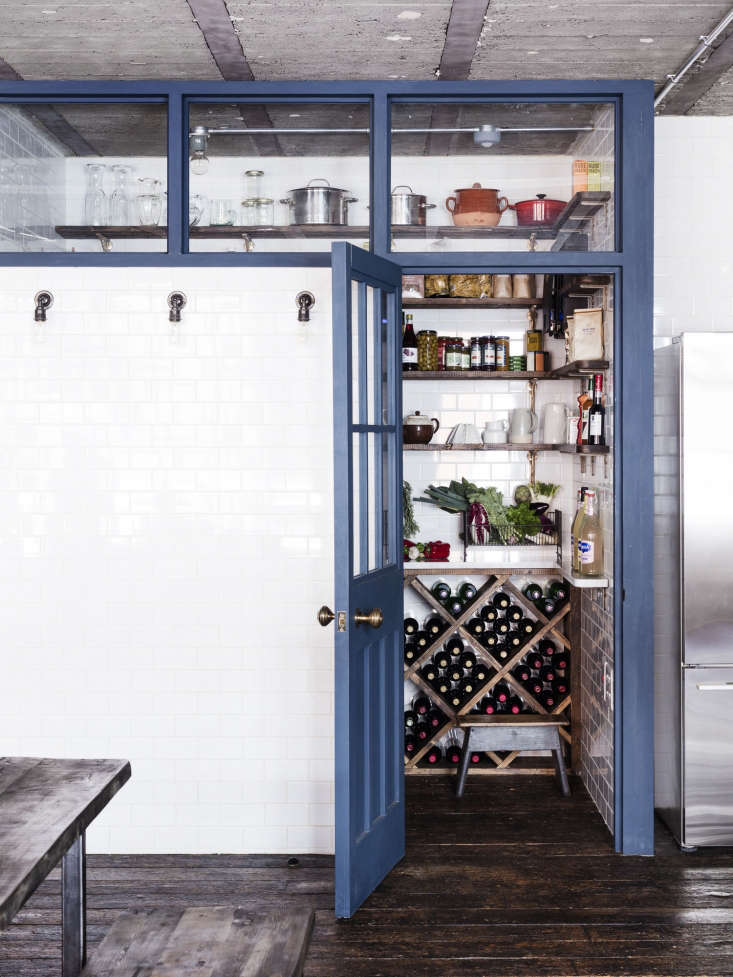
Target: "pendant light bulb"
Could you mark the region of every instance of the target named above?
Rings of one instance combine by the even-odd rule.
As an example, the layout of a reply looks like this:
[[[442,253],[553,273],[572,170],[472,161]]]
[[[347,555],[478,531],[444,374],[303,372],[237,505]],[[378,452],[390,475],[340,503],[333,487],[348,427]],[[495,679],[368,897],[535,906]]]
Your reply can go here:
[[[203,126],[196,126],[189,134],[190,166],[191,172],[196,175],[204,175],[208,170],[209,164],[209,160],[206,154],[208,146],[209,131],[207,127]]]
[[[193,175],[202,176],[208,172],[209,166],[209,158],[202,152],[194,152],[190,158],[190,170]]]

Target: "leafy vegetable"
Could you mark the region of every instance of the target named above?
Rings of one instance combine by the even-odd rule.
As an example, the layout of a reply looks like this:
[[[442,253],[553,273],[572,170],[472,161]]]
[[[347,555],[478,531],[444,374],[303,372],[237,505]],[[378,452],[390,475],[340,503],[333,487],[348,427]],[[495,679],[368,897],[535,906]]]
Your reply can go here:
[[[549,502],[557,493],[560,490],[560,486],[553,483],[537,481],[529,486],[532,493],[532,497],[535,501],[540,498],[545,499]]]
[[[412,488],[409,482],[403,480],[403,490],[402,494],[403,508],[403,537],[410,537],[419,533],[419,527],[415,519],[414,510],[412,499]]]
[[[526,485],[519,485],[515,488],[514,497],[515,504],[528,503],[532,500],[532,492],[530,486]]]

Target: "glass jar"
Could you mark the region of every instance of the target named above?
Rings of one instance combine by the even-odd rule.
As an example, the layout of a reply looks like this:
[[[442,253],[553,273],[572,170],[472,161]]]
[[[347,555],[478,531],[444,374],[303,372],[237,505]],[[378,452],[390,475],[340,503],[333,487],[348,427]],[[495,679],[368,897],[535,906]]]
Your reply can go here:
[[[438,343],[437,332],[433,330],[422,330],[417,335],[418,361],[418,370],[425,371],[436,371],[438,368]]]
[[[109,209],[109,224],[117,226],[130,226],[132,222],[132,214],[130,180],[133,169],[130,165],[116,164],[110,167],[114,183],[114,187],[110,198]]]
[[[248,200],[260,198],[263,194],[263,181],[264,171],[257,169],[247,169],[243,175],[243,182],[244,198]]]
[[[479,369],[484,372],[489,372],[490,368],[489,359],[489,336],[482,336],[479,341],[480,343],[480,364]]]
[[[467,343],[462,346],[462,350],[461,369],[468,372],[471,368],[471,346]]]
[[[104,164],[90,164],[85,164],[86,184],[86,191],[84,201],[84,223],[89,226],[104,226],[107,222],[107,198],[103,188],[106,169]]]
[[[495,370],[499,372],[509,370],[509,336],[498,336],[495,340]]]
[[[447,369],[446,364],[446,353],[447,347],[450,342],[450,337],[439,336],[437,341],[438,349],[438,370],[443,370]]]
[[[252,223],[254,226],[265,227],[271,227],[274,222],[274,198],[259,197],[254,199],[254,211]]]
[[[470,351],[470,370],[480,371],[482,364],[482,354],[481,341],[480,337],[475,336],[471,338]]]
[[[462,345],[461,341],[455,338],[448,339],[445,349],[445,369],[452,371],[460,371],[462,368]]]

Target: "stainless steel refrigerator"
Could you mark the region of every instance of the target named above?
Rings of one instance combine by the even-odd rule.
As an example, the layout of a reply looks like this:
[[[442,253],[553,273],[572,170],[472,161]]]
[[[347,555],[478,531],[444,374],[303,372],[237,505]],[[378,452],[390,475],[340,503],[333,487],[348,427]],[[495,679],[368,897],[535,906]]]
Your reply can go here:
[[[730,428],[733,393],[733,333],[687,333],[655,352],[655,678],[656,807],[682,847],[733,845],[733,439]]]

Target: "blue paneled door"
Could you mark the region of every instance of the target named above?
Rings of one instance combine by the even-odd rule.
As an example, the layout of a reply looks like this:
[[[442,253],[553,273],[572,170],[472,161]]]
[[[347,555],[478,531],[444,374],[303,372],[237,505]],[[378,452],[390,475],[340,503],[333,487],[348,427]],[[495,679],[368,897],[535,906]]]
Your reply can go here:
[[[347,244],[337,243],[332,252],[333,310],[335,559],[335,777],[336,858],[335,879],[336,916],[350,917],[404,854],[403,705],[403,650],[401,371],[401,271],[397,265]]]

